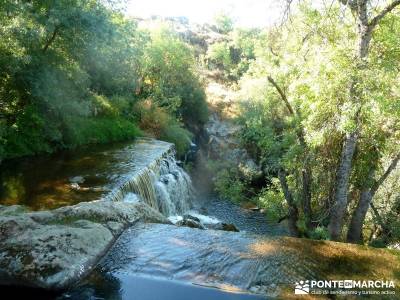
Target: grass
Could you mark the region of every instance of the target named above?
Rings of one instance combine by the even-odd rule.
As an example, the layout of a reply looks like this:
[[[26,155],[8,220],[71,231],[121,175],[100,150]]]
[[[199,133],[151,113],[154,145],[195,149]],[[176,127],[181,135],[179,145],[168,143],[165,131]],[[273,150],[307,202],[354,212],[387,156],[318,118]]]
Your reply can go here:
[[[274,245],[279,251],[283,251],[299,257],[303,260],[303,264],[316,272],[317,278],[304,278],[304,280],[310,279],[323,280],[373,280],[394,281],[396,294],[398,298],[400,294],[400,255],[399,251],[384,249],[378,249],[365,246],[327,241],[318,241],[302,239],[288,238],[280,238]],[[298,299],[294,292],[294,288],[293,284],[284,284],[282,290],[281,297],[285,299]],[[332,299],[332,296],[312,295],[302,296],[302,299]],[[368,298],[370,299],[397,299],[392,296],[375,295]],[[271,252],[270,244],[266,249]],[[351,296],[346,296],[346,299],[352,299]]]

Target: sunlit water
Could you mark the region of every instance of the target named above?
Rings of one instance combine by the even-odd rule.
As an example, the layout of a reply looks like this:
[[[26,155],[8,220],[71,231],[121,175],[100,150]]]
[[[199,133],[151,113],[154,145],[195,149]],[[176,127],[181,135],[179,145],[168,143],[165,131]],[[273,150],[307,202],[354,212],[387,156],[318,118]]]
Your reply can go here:
[[[260,297],[248,293],[260,283],[260,278],[254,278],[255,274],[266,273],[264,258],[253,251],[260,237],[253,234],[261,234],[268,237],[288,234],[285,226],[268,221],[264,214],[239,207],[231,202],[204,195],[192,201],[191,181],[188,175],[178,166],[168,143],[147,139],[134,142],[92,147],[77,151],[59,153],[55,155],[7,162],[0,167],[0,204],[23,204],[34,210],[50,209],[108,197],[112,200],[133,202],[143,200],[173,220],[177,220],[184,214],[189,214],[200,219],[205,225],[220,222],[234,224],[241,232],[237,233],[221,231],[194,229],[169,225],[137,224],[125,232],[87,279],[71,290],[60,296],[39,293],[38,298],[81,299],[175,299],[256,299]],[[268,279],[275,278],[270,273]]]
[[[87,299],[140,299],[133,296],[149,293],[148,288],[160,286],[157,280],[169,280],[172,286],[165,284],[167,293],[172,292],[168,289],[178,287],[176,291],[178,296],[180,291],[178,283],[186,283],[192,287],[199,286],[218,289],[233,294],[224,298],[222,293],[220,298],[218,293],[214,294],[215,298],[204,298],[208,299],[253,299],[245,295],[253,287],[260,284],[260,280],[265,280],[266,284],[273,276],[261,278],[260,274],[271,272],[270,267],[265,261],[267,254],[259,252],[257,246],[259,241],[255,235],[244,233],[237,233],[209,230],[203,230],[159,224],[139,224],[124,232],[117,242],[88,278],[79,286],[66,293],[63,297],[72,296]],[[202,290],[187,288],[187,299],[201,299]],[[148,278],[149,282],[142,286],[137,285],[137,278]],[[174,299],[172,298],[164,298],[164,293],[160,290],[159,296],[163,299]],[[135,285],[138,289],[132,289]]]

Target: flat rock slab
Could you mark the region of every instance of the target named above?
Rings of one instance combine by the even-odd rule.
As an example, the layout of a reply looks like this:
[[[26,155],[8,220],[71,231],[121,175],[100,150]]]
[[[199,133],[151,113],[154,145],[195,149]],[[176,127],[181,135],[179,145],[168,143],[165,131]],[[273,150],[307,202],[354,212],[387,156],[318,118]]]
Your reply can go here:
[[[51,211],[28,212],[21,206],[0,206],[0,285],[14,285],[57,290],[66,288],[86,275],[106,252],[120,234],[129,226],[140,220],[145,221],[169,223],[167,219],[144,203],[139,202],[135,203],[114,202],[102,200],[65,207]]]

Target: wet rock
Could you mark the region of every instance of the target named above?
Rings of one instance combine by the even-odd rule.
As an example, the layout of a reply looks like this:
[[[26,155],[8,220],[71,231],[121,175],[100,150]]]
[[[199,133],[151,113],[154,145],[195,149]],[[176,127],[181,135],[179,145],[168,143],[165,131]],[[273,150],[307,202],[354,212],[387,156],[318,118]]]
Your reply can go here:
[[[192,228],[205,229],[206,229],[204,225],[201,222],[199,218],[189,215],[184,215],[182,220],[179,221],[175,224],[178,226],[184,226]]]
[[[233,224],[223,223],[224,222],[220,223],[214,224],[209,224],[208,223],[207,228],[215,230],[229,231],[234,232],[239,232],[239,229]]]
[[[10,206],[0,205],[0,216],[15,215],[20,214],[25,212],[29,212],[27,208],[23,206],[17,205]]]
[[[233,224],[222,223],[222,230],[226,231],[239,232],[239,231],[235,225]]]
[[[189,219],[193,220],[197,222],[200,222],[200,219],[196,217],[189,214],[187,214],[183,216],[183,219]]]
[[[15,285],[56,290],[66,288],[86,275],[105,253],[124,229],[140,220],[153,222],[170,223],[167,219],[144,203],[133,203],[102,201],[95,201],[87,203],[81,203],[74,206],[64,207],[53,211],[27,212],[20,206],[0,207],[0,285]]]

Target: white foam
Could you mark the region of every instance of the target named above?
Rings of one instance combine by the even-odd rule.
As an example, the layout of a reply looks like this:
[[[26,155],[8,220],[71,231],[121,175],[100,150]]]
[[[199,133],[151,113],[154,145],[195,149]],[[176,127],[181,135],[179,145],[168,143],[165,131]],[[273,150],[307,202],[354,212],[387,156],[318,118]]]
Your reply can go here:
[[[168,219],[169,220],[174,224],[175,224],[180,221],[183,220],[183,217],[178,215],[171,215],[173,216],[169,216]]]
[[[132,192],[128,193],[127,193],[124,198],[123,201],[129,203],[136,203],[140,201],[140,199],[138,195],[134,193],[130,193]]]
[[[199,219],[201,222],[202,223],[206,225],[207,224],[216,224],[221,223],[221,221],[214,217],[210,216],[203,215],[195,211],[189,211],[188,214]]]

